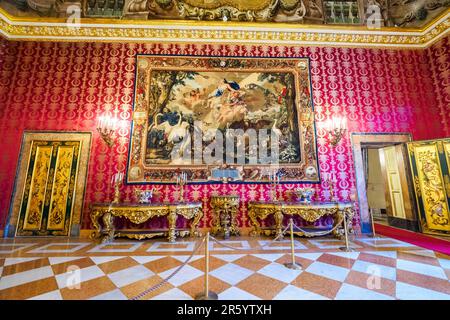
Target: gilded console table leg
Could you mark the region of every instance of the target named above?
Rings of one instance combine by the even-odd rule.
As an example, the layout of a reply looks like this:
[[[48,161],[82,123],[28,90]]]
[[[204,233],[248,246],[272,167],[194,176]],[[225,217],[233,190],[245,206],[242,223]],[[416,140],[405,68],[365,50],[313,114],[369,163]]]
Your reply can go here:
[[[174,242],[176,241],[176,228],[177,214],[176,210],[170,210],[169,214],[168,215],[169,230],[168,235],[168,241],[173,243]]]
[[[200,232],[198,230],[198,226],[200,221],[203,216],[203,212],[201,208],[195,208],[194,210],[193,221],[191,222],[190,233],[191,236],[197,236],[197,237],[201,236]]]
[[[283,218],[283,214],[281,210],[277,210],[274,214],[276,228],[276,232],[275,237],[278,237],[279,240],[283,239],[283,233],[282,226]]]
[[[261,230],[260,225],[258,220],[257,220],[255,208],[251,207],[248,210],[248,215],[252,224],[253,228],[253,229],[250,233],[251,236],[257,236],[261,234]]]
[[[102,239],[102,243],[113,241],[114,237],[113,217],[110,211],[106,211],[105,213],[104,211],[103,217],[102,217],[105,228],[104,233]]]
[[[240,232],[237,226],[236,218],[237,216],[238,208],[234,206],[232,206],[230,207],[231,223],[230,232],[235,235],[238,236],[240,235]]]
[[[98,221],[103,212],[100,210],[93,210],[90,215],[90,220],[91,218],[92,225],[95,231],[93,231],[90,235],[90,239],[95,239],[101,236],[101,227],[99,221]]]
[[[222,214],[222,210],[220,209],[213,208],[213,217],[211,234],[215,235],[221,230],[220,219],[220,215]]]

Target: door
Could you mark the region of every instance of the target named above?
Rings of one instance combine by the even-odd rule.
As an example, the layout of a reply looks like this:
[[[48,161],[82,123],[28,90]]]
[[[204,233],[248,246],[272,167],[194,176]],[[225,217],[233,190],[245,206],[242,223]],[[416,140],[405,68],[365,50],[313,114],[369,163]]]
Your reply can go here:
[[[19,217],[16,232],[16,236],[41,236],[58,235],[62,236],[69,235],[70,229],[77,178],[78,165],[80,156],[81,141],[50,141],[34,140],[31,144],[25,182],[20,206]]]
[[[412,172],[414,179],[414,186],[416,199],[422,231],[426,233],[439,233],[450,234],[450,183],[449,170],[450,148],[450,139],[443,139],[439,140],[421,141],[407,143]]]
[[[402,156],[402,149],[400,144],[379,149],[381,166],[384,177],[385,183],[387,210],[387,214],[395,218],[407,219],[407,214],[405,204],[407,202],[408,198],[407,190],[402,183],[402,176],[405,177],[406,175],[404,168]]]

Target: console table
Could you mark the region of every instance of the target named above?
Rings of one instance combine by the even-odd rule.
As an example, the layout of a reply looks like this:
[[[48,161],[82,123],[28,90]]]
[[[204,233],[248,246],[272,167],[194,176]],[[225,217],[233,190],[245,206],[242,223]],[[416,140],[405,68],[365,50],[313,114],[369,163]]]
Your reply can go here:
[[[151,238],[159,235],[163,235],[167,234],[169,242],[175,242],[177,233],[181,236],[188,234],[192,236],[199,236],[198,228],[198,224],[203,215],[202,206],[202,202],[188,202],[184,203],[180,202],[178,203],[152,203],[146,204],[128,203],[106,204],[99,203],[91,205],[91,210],[90,217],[95,230],[91,235],[92,239],[101,237],[102,242],[112,241],[116,237],[125,236],[129,238],[138,239]],[[167,216],[169,227],[168,232],[149,232],[145,233],[135,232],[114,232],[114,217],[123,217],[135,224],[141,224],[152,218],[162,216]],[[190,226],[190,231],[176,231],[176,222],[179,215],[187,219],[192,220]],[[99,221],[100,217],[102,219],[104,226],[102,231]]]
[[[324,235],[333,232],[335,236],[341,238],[344,233],[343,227],[344,213],[346,216],[347,225],[349,232],[352,232],[352,220],[354,213],[353,204],[350,202],[314,202],[308,203],[292,202],[275,201],[271,202],[249,202],[248,207],[248,214],[252,224],[253,228],[251,235],[255,236],[264,233],[268,235],[275,233],[276,237],[282,238],[283,227],[282,225],[284,216],[288,215],[291,216],[297,215],[308,222],[312,223],[327,215],[332,215],[334,218],[333,228],[328,231],[315,233],[318,235]],[[262,229],[258,219],[266,219],[269,215],[273,215],[275,220],[275,229]],[[310,237],[315,236],[314,232],[308,233],[300,231],[296,231],[293,233],[300,236],[302,235]]]

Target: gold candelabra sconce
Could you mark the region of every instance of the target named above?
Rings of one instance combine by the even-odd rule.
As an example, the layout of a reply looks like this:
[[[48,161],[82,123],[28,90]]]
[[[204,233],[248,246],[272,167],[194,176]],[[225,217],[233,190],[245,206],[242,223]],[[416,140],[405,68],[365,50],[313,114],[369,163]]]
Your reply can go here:
[[[111,180],[111,184],[113,185],[114,189],[114,197],[112,203],[114,203],[116,204],[120,202],[120,188],[123,182],[124,174],[123,172],[116,172],[118,173],[114,174]]]
[[[187,183],[187,173],[185,172],[181,172],[177,177],[177,184],[179,187],[179,202],[184,202],[184,187]]]
[[[108,116],[107,115],[105,116],[100,116],[98,119],[97,126],[97,130],[99,133],[101,137],[108,146],[111,147],[114,145],[114,134],[117,128],[118,121],[117,118]]]
[[[333,147],[337,146],[344,136],[347,130],[347,122],[346,118],[342,117],[338,117],[336,116],[331,119],[327,120],[325,123],[325,127],[330,137],[330,142]]]

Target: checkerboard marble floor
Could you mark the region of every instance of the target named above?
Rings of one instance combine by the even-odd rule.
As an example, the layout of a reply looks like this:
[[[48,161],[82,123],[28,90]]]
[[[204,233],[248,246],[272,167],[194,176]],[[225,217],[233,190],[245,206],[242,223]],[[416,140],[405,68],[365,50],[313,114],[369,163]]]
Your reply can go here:
[[[333,238],[296,239],[295,259],[302,267],[301,271],[285,268],[283,263],[291,261],[289,240],[270,243],[270,238],[239,237],[223,242],[239,249],[235,250],[221,246],[214,242],[210,242],[210,289],[218,294],[220,300],[249,299],[358,299],[441,299],[450,300],[450,256],[424,249],[393,239],[382,237],[361,237],[353,239],[351,244],[357,251],[345,252],[339,250],[343,242]],[[85,239],[14,239],[0,240],[0,299],[130,299],[165,279],[187,259],[200,240],[196,239],[183,239],[172,245],[163,239],[143,241],[117,240],[108,244],[98,244]],[[147,295],[142,299],[191,299],[203,291],[205,259],[201,248],[187,264],[164,285]],[[268,247],[261,250],[260,246],[268,243]]]

